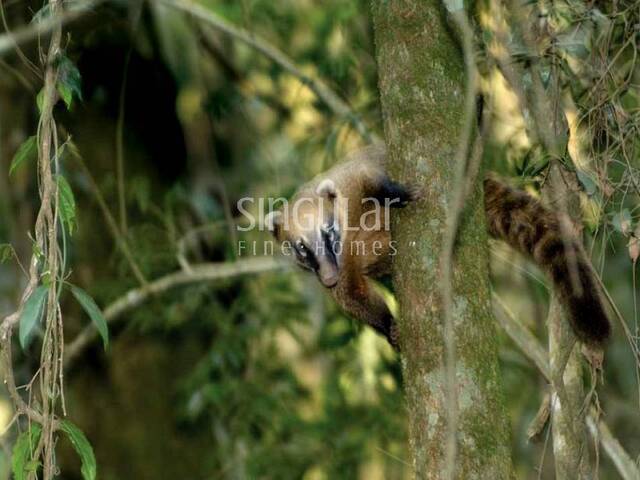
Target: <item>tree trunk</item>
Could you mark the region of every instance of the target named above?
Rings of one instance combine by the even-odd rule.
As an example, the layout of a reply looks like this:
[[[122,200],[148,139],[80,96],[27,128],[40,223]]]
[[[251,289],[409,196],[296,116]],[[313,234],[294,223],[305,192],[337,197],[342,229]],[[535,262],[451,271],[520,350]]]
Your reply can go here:
[[[394,281],[400,306],[400,334],[410,427],[410,440],[416,479],[442,479],[447,466],[445,459],[447,405],[445,399],[443,313],[439,296],[439,260],[455,168],[454,159],[464,115],[464,72],[463,55],[447,25],[444,9],[437,0],[419,2],[373,0],[373,11],[380,89],[391,174],[400,181],[425,187],[424,199],[398,213],[393,224],[393,236],[399,250],[394,262]],[[458,406],[456,478],[512,478],[508,425],[497,359],[497,341],[490,303],[486,235],[481,188],[476,188],[462,217],[453,264],[453,313],[455,325],[457,398]]]
[[[582,357],[580,348],[566,318],[558,295],[553,293],[548,318],[549,340],[549,353],[553,392],[551,413],[556,480],[581,480],[591,478],[586,420],[588,409],[583,407],[585,400],[583,381]],[[563,167],[555,161],[551,165],[545,188],[545,194],[554,211],[565,213],[578,225],[580,224],[580,206],[577,194],[578,186],[575,174],[562,171]],[[557,123],[562,124],[560,118]]]

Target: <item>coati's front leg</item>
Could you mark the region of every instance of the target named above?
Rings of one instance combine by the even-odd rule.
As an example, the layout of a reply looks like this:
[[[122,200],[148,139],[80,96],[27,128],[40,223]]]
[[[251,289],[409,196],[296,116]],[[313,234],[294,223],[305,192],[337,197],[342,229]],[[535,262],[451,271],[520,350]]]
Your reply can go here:
[[[396,323],[383,298],[376,292],[368,278],[358,272],[343,272],[339,281],[332,291],[333,297],[345,313],[370,326],[385,337],[396,351],[400,350],[399,341]]]
[[[350,265],[342,270],[339,283],[331,290],[335,300],[346,313],[369,326],[386,337],[389,342],[396,351],[400,350],[399,339],[396,322],[381,295],[375,290],[371,281],[364,272],[377,272],[376,277],[380,272],[378,266],[385,270],[389,267],[382,267],[388,258],[378,258],[373,261],[365,256],[353,255],[343,261],[343,265]],[[363,187],[363,198],[374,198],[385,208],[402,208],[421,196],[420,189],[396,183],[385,174],[374,179],[365,179]],[[381,232],[373,237],[384,243],[389,241],[389,232]],[[364,244],[370,247],[371,239],[364,237]]]

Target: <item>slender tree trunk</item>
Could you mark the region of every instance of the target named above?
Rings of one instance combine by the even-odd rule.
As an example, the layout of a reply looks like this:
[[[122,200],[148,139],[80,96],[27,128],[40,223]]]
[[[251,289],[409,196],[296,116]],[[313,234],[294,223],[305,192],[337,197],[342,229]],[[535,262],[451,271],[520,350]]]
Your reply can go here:
[[[587,440],[586,416],[588,409],[584,408],[585,394],[583,384],[583,363],[580,348],[566,318],[558,296],[554,292],[551,301],[548,318],[549,340],[549,353],[552,382],[554,388],[551,413],[556,480],[581,480],[591,478],[592,474],[589,461],[589,446]],[[580,211],[577,180],[575,174],[563,171],[561,166],[555,160],[551,165],[544,191],[550,204],[556,211],[567,213],[578,225],[580,221]],[[558,389],[562,389],[562,395],[558,394]],[[560,400],[564,397],[565,404]]]
[[[410,440],[416,479],[442,479],[447,466],[445,459],[447,405],[445,391],[443,315],[439,293],[439,260],[455,168],[455,154],[464,114],[464,73],[463,56],[446,21],[444,9],[438,0],[412,1],[392,1],[374,0],[373,9],[380,89],[384,118],[385,135],[390,154],[391,173],[399,181],[424,186],[425,195],[423,200],[399,213],[394,220],[393,233],[398,249],[394,269],[394,281],[400,305],[400,334],[410,427]],[[488,272],[486,235],[481,188],[476,188],[463,215],[455,251],[453,270],[453,313],[455,325],[457,398],[458,404],[456,478],[504,479],[512,477],[509,435],[498,365],[496,332],[491,311]]]

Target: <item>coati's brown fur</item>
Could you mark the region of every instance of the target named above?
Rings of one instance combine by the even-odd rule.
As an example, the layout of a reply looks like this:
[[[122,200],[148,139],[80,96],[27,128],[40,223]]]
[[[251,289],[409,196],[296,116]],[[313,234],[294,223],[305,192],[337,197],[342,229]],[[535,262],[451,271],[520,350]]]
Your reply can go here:
[[[384,222],[385,208],[375,210],[375,201],[361,203],[362,199],[375,198],[384,202],[384,198],[399,198],[393,205],[405,204],[412,198],[410,193],[388,179],[384,169],[384,149],[369,147],[351,154],[342,162],[300,187],[288,203],[289,207],[283,211],[273,212],[268,220],[272,232],[280,242],[287,242],[297,262],[302,268],[316,272],[322,284],[329,288],[332,295],[344,312],[370,326],[385,336],[395,348],[399,348],[394,320],[384,300],[373,288],[369,279],[389,275],[391,266],[391,239],[389,229],[381,228],[369,230],[357,228],[363,215],[370,213],[369,222]],[[331,257],[320,232],[325,225],[335,226],[343,247],[341,255]],[[372,248],[357,250],[357,246],[363,244]],[[374,251],[375,242],[381,247]],[[310,255],[314,256],[314,261],[309,261]]]
[[[402,207],[416,198],[416,191],[391,181],[385,171],[385,149],[375,145],[352,153],[345,160],[301,187],[290,201],[286,210],[271,213],[267,222],[278,241],[287,242],[301,267],[315,272],[344,312],[369,325],[385,336],[395,348],[400,349],[394,320],[383,299],[372,287],[370,279],[390,274],[391,255],[395,249],[388,226],[389,208]],[[489,232],[494,237],[502,240],[531,258],[548,273],[565,307],[574,332],[581,341],[596,346],[601,345],[609,336],[610,326],[587,258],[577,238],[564,238],[556,215],[527,193],[510,188],[492,175],[484,180],[486,214]],[[365,217],[363,226],[358,222]],[[342,244],[341,252],[335,247]]]
[[[566,310],[567,316],[576,335],[582,342],[593,345],[602,344],[610,334],[610,324],[601,297],[600,290],[580,241],[577,237],[562,231],[558,214],[551,211],[530,195],[525,192],[513,189],[492,175],[484,179],[485,209],[489,234],[505,242],[522,253],[530,257],[547,272]]]

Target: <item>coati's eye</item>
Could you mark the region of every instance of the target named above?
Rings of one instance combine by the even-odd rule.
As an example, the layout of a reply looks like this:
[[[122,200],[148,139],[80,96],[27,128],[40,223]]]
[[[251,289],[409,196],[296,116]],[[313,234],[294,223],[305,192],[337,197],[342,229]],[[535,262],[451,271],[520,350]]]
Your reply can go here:
[[[303,242],[304,241],[300,240],[295,243],[295,250],[297,263],[303,268],[311,271],[315,271],[318,267],[318,263],[313,251],[308,248]]]
[[[308,250],[307,248],[302,241],[299,240],[296,245],[296,249],[297,251],[301,256],[306,258],[308,255]]]

